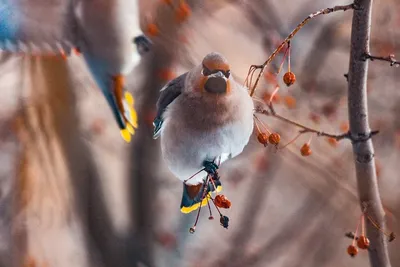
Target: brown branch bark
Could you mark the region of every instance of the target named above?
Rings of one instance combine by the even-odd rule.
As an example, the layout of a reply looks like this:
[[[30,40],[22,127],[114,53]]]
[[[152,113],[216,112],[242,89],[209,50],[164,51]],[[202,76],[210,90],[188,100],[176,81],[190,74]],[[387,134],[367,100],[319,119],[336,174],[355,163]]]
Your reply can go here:
[[[354,10],[353,16],[351,40],[351,46],[349,70],[348,97],[348,107],[350,127],[350,134],[353,138],[353,149],[359,197],[362,208],[364,204],[367,204],[367,212],[384,230],[384,212],[380,198],[377,182],[373,143],[370,137],[371,132],[368,120],[367,87],[368,62],[365,58],[365,54],[369,54],[369,47],[371,20],[372,0],[356,0],[354,4],[358,7]],[[390,267],[387,245],[384,234],[373,226],[369,220],[367,223],[367,234],[371,244],[369,251],[369,258],[372,267]],[[355,141],[358,137],[359,141]]]

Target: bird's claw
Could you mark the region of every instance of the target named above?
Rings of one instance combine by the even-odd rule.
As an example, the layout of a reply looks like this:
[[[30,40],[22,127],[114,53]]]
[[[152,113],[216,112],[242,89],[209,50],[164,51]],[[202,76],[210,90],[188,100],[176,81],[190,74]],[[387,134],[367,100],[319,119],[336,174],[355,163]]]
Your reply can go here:
[[[217,169],[219,168],[217,164],[212,161],[206,161],[203,163],[204,169],[208,174],[209,174],[213,175],[217,173]]]

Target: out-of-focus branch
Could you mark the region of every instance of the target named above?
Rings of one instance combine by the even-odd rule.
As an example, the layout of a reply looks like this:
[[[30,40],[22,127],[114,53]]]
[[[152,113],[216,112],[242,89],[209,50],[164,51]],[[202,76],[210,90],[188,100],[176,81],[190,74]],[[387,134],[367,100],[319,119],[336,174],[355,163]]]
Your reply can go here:
[[[190,18],[191,13],[186,13],[187,17],[182,17],[182,10],[176,10],[184,5],[187,11],[192,13],[191,9],[196,1],[181,1],[175,0],[171,6],[161,1],[153,16],[153,20],[159,28],[159,34],[152,38],[153,45],[149,57],[145,59],[146,63],[144,72],[145,74],[143,86],[139,92],[139,101],[137,110],[139,115],[139,128],[134,137],[131,154],[130,181],[130,190],[131,216],[133,223],[133,234],[138,250],[133,251],[133,257],[147,266],[155,266],[155,258],[153,257],[154,231],[157,220],[156,205],[158,189],[158,179],[156,175],[156,171],[159,165],[159,145],[152,137],[153,126],[151,121],[155,110],[155,106],[160,90],[165,84],[168,81],[161,75],[162,71],[170,70],[175,60],[179,49],[182,45],[178,38],[180,33],[181,28],[185,25],[186,19]]]
[[[77,200],[74,190],[74,181],[85,181],[81,171],[86,169],[85,162],[82,157],[82,149],[76,117],[75,101],[68,78],[66,64],[61,58],[37,58],[26,56],[23,60],[23,68],[27,70],[23,78],[32,83],[25,90],[35,86],[32,90],[25,92],[28,97],[24,102],[16,122],[16,133],[21,145],[21,153],[19,158],[18,171],[13,190],[14,194],[13,235],[15,239],[13,255],[16,266],[42,266],[46,265],[69,266],[73,265],[90,266],[89,252],[84,239],[85,230],[80,211],[80,205],[75,206]],[[64,253],[54,253],[60,251]]]
[[[372,0],[356,0],[354,4],[358,6],[354,12],[352,26],[350,60],[348,78],[348,107],[350,127],[350,135],[355,138],[366,137],[362,142],[353,143],[353,149],[357,180],[359,197],[362,210],[367,204],[367,212],[384,230],[384,211],[381,201],[377,182],[373,143],[370,137],[371,132],[368,119],[367,88],[368,61],[365,60],[365,55],[369,54],[370,30],[371,26]],[[370,262],[372,267],[391,267],[389,259],[385,234],[374,227],[369,220],[367,223],[367,235],[371,242],[369,253]]]

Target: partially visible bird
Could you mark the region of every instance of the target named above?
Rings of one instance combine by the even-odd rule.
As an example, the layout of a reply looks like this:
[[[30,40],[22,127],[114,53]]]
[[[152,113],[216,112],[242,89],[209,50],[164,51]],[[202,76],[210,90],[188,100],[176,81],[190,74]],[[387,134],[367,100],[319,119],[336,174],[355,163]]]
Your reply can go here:
[[[161,147],[164,160],[171,171],[177,178],[184,182],[181,209],[182,213],[187,213],[207,204],[208,198],[204,196],[211,191],[219,191],[221,183],[216,171],[221,163],[240,154],[248,142],[253,130],[253,123],[254,105],[247,89],[235,81],[231,74],[228,62],[220,53],[212,52],[205,56],[201,64],[166,84],[161,90],[157,105],[157,113],[154,123],[154,138],[161,136]],[[206,179],[208,175],[212,175],[212,179]]]
[[[141,31],[139,25],[139,21],[137,0],[72,0],[68,1],[60,0],[49,1],[45,0],[0,0],[0,50],[19,53],[28,53],[41,56],[42,55],[57,54],[65,57],[73,51],[83,55],[87,65],[97,84],[106,98],[121,131],[122,136],[128,143],[137,125],[137,116],[133,106],[133,97],[125,89],[124,76],[129,73],[140,62],[140,55],[149,50],[151,43]]]

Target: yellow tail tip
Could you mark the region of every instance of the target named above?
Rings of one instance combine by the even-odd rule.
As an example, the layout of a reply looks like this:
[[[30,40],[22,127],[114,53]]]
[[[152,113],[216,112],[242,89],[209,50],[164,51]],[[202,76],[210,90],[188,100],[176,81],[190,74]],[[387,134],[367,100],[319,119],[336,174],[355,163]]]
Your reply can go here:
[[[196,210],[200,207],[200,202],[197,203],[189,207],[181,207],[181,212],[186,214]],[[210,194],[209,194],[202,200],[201,205],[201,207],[205,207],[203,206],[207,205],[209,197],[210,197]]]
[[[120,130],[120,133],[125,142],[130,143],[131,141],[131,134],[128,129],[124,129]]]

